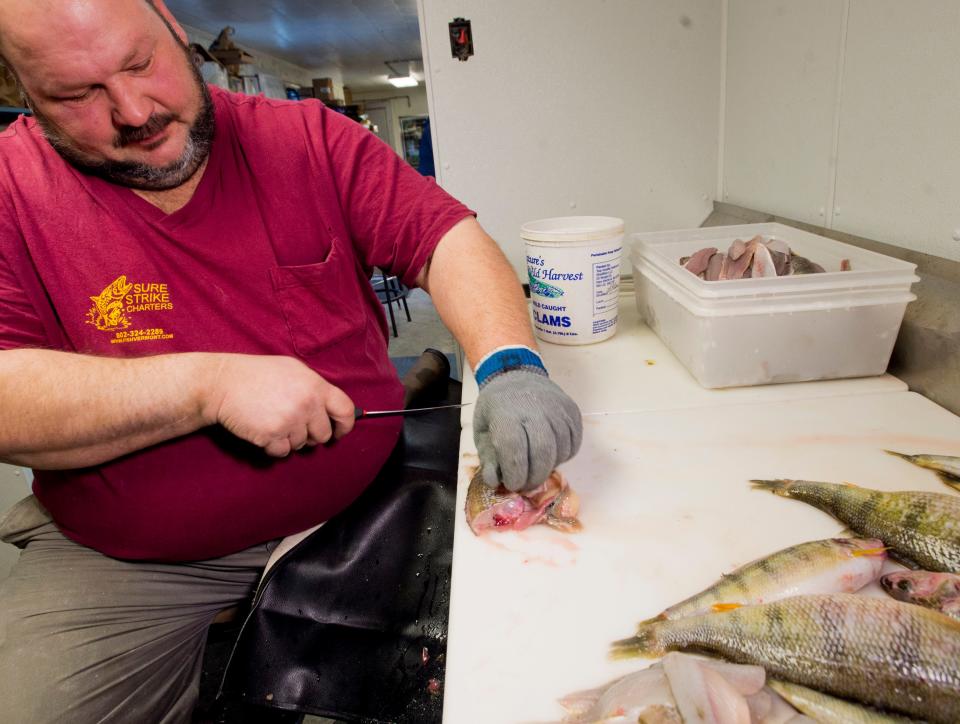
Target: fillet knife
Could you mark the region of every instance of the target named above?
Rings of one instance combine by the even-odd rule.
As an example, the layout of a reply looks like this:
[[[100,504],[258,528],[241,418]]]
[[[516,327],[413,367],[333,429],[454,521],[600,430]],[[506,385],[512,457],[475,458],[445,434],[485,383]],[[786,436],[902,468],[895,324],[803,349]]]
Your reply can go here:
[[[411,415],[429,412],[437,410],[459,408],[465,407],[473,404],[473,402],[450,404],[431,407],[405,409],[387,410],[377,410],[375,411],[365,410],[359,407],[355,407],[355,420],[361,419]]]

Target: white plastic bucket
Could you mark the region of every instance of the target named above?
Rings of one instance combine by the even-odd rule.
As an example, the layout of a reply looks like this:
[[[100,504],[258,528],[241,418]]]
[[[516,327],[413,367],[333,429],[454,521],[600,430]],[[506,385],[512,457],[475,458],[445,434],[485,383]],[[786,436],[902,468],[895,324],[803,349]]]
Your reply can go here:
[[[546,219],[530,222],[521,226],[521,235],[526,245],[526,258],[536,336],[543,341],[567,345],[590,344],[608,339],[616,333],[619,291],[620,269],[624,235],[624,222],[620,218],[597,216],[571,216]]]

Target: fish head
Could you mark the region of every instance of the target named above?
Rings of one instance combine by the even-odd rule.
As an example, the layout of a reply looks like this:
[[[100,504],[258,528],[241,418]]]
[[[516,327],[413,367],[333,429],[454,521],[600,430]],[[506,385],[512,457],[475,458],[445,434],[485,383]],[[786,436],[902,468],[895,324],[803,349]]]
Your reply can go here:
[[[914,583],[908,573],[903,573],[900,572],[887,574],[881,577],[880,584],[884,591],[897,600],[908,601],[912,599]]]
[[[132,290],[133,286],[130,282],[129,284],[125,275],[121,275],[110,285],[109,289],[111,294],[116,297],[121,298],[126,295]]]
[[[946,600],[960,597],[960,578],[952,574],[926,571],[900,571],[887,574],[881,577],[880,583],[884,590],[895,599],[908,602],[920,601],[936,604]]]

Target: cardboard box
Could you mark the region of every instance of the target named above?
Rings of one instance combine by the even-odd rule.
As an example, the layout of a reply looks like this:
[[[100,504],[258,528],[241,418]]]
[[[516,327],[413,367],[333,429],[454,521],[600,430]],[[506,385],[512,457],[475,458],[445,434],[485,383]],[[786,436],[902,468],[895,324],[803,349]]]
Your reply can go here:
[[[334,95],[334,86],[332,78],[313,78],[313,87],[314,97],[326,102],[332,102]]]

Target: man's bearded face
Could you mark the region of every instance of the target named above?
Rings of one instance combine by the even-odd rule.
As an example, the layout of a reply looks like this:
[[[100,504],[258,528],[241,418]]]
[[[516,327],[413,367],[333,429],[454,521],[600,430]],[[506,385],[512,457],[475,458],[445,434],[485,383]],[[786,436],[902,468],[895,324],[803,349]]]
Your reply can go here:
[[[47,139],[60,155],[83,172],[96,175],[114,183],[142,190],[164,190],[174,188],[189,180],[203,164],[210,151],[214,132],[214,115],[211,97],[187,49],[168,21],[146,2],[134,3],[107,23],[102,9],[87,15],[77,12],[60,21],[71,31],[60,35],[66,43],[43,43],[44,34],[29,36],[30,22],[23,24],[22,53],[29,62],[13,63],[28,69],[18,74],[26,99]]]

